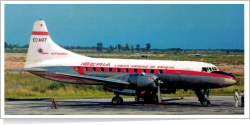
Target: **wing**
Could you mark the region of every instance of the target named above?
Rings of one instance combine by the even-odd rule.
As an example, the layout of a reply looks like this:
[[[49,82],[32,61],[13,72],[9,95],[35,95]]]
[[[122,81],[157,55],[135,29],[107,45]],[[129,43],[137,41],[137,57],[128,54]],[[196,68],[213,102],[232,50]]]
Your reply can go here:
[[[88,76],[84,75],[72,74],[57,72],[52,72],[55,74],[67,76],[71,77],[80,78],[91,80],[94,80],[99,82],[110,83],[114,83],[124,85],[129,85],[129,83],[127,81],[115,79],[104,78],[100,77]]]
[[[11,71],[27,71],[36,75],[49,79],[56,81],[69,83],[75,84],[79,84],[96,85],[104,85],[108,87],[110,87],[116,89],[124,89],[128,88],[129,84],[127,81],[113,78],[104,78],[100,77],[90,76],[75,74],[67,73],[52,71],[46,69],[40,68],[23,68],[25,69],[13,70]],[[73,80],[69,81],[67,81],[67,80],[72,79],[74,79]],[[65,81],[61,80],[64,78],[67,78],[65,79],[63,80]],[[75,79],[79,79],[77,80],[75,80]]]
[[[116,79],[106,78],[91,76],[82,75],[74,74],[65,73],[57,72],[53,72],[53,74],[58,75],[66,76],[69,77],[78,78],[86,80],[94,81],[100,83],[98,84],[103,85],[113,88],[120,89],[124,89],[128,88],[129,84],[129,82],[122,80]]]

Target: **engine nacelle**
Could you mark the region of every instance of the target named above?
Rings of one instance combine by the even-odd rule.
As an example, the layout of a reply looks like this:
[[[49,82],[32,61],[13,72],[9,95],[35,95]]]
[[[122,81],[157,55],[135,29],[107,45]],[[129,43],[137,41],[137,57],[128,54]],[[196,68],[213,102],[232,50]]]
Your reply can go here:
[[[138,74],[131,74],[130,76],[129,74],[128,81],[131,85],[136,87],[137,89],[144,90],[150,90],[155,89],[157,88],[156,83],[156,82],[158,79],[159,78],[155,75],[145,74],[146,75]]]
[[[127,89],[122,90],[114,89],[114,94],[124,95],[133,96],[135,95],[135,90]]]

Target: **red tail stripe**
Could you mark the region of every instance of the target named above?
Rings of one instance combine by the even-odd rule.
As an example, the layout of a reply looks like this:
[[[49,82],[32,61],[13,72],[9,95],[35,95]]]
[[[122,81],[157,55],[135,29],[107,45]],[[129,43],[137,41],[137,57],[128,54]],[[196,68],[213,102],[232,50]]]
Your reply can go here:
[[[33,30],[32,35],[49,35],[49,33],[47,32],[35,31],[34,32]]]

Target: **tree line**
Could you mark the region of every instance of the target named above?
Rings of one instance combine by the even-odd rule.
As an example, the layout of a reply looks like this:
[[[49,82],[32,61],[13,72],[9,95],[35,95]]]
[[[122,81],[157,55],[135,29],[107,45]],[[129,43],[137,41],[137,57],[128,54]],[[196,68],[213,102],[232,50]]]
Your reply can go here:
[[[10,49],[17,48],[28,48],[29,46],[29,44],[28,44],[21,46],[19,44],[15,44],[11,45],[13,44],[9,44],[6,42],[4,42],[4,45],[5,49],[10,48]]]
[[[125,46],[124,46],[120,44],[118,44],[115,46],[110,45],[110,47],[105,48],[109,53],[114,51],[115,50],[119,51],[119,52],[123,51],[134,52],[134,50],[138,51],[136,52],[141,51],[150,51],[151,45],[150,43],[147,43],[145,48],[140,48],[140,45],[138,44],[136,44],[136,49],[134,46],[134,45],[129,46],[129,45],[127,42]],[[101,42],[99,43],[97,43],[97,47],[96,50],[101,52],[104,48],[103,45],[103,43]]]
[[[186,52],[186,51],[190,51],[194,50],[196,54],[198,50],[199,51],[217,51],[226,52],[227,54],[231,52],[236,53],[234,52],[240,53],[244,53],[244,49],[183,49],[177,48],[159,49],[151,49],[151,44],[149,43],[146,44],[146,46],[141,48],[141,45],[139,44],[134,45],[130,45],[127,43],[124,45],[120,44],[114,45],[116,46],[111,45],[108,47],[103,47],[103,43],[102,42],[98,42],[96,46],[89,47],[77,46],[64,46],[60,45],[60,47],[62,47],[68,50],[76,49],[79,50],[91,50],[89,49],[95,50],[99,52],[101,52],[104,50],[109,53],[116,51],[121,52],[133,52],[136,50],[137,52],[141,51],[143,52],[147,52],[152,51],[160,53],[163,52],[168,51],[175,52],[179,53],[183,51]],[[13,48],[22,48],[27,49],[29,46],[29,44],[24,44],[26,45],[21,46],[18,44],[8,44],[7,42],[3,42],[5,43],[4,45],[5,49],[8,49],[13,50]]]

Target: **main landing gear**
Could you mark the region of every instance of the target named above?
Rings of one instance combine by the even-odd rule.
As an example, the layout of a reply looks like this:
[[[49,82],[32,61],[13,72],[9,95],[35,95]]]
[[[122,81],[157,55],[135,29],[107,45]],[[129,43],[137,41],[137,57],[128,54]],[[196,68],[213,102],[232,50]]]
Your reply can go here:
[[[157,96],[155,91],[137,91],[135,97],[135,101],[140,101],[138,100],[143,99],[145,103],[158,103],[158,101]]]
[[[113,100],[111,101],[113,105],[119,105],[123,104],[123,100],[121,96],[120,98],[119,95],[117,95],[111,99]]]
[[[199,99],[199,100],[201,104],[201,106],[210,106],[210,103],[209,99],[205,97],[205,95],[206,93],[208,98],[209,94],[210,90],[205,89],[202,93],[202,90],[198,89],[196,90],[194,90]]]

